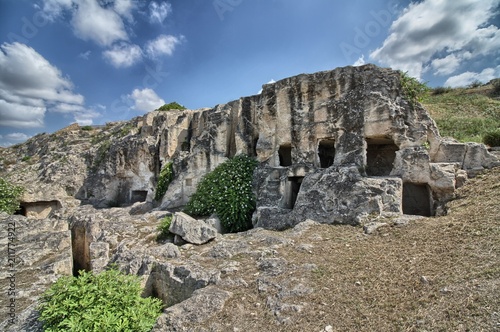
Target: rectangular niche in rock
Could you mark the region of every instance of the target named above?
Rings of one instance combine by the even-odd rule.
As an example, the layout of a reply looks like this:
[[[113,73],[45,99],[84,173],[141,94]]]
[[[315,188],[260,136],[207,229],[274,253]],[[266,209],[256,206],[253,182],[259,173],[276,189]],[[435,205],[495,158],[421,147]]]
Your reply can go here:
[[[422,184],[410,183],[406,182],[408,183],[403,183],[403,198],[402,202],[403,208],[403,213],[409,215],[418,215],[428,217],[433,216],[432,201],[431,190],[427,184]]]
[[[145,202],[147,198],[147,195],[148,191],[146,190],[132,190],[131,193],[130,199],[130,203],[133,204],[137,202]]]
[[[327,168],[333,165],[335,157],[335,141],[332,139],[323,139],[319,141],[318,146],[318,152],[319,162],[320,168]]]
[[[284,206],[282,206],[286,209],[293,209],[295,205],[300,188],[302,183],[303,177],[288,177],[285,188]]]
[[[279,150],[278,150],[280,166],[285,166],[283,167],[291,166],[292,164],[292,149],[291,144],[282,144],[284,145],[280,145]]]
[[[399,149],[392,140],[383,138],[367,138],[366,162],[367,162],[366,172],[368,176],[389,176],[392,171],[396,153]]]

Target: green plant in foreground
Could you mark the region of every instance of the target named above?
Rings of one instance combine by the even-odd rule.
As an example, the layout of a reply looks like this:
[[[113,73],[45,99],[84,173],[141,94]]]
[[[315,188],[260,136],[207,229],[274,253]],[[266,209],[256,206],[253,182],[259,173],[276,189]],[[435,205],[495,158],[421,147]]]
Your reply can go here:
[[[484,134],[483,139],[483,143],[490,146],[495,147],[500,146],[500,129],[496,129],[498,130],[490,131]]]
[[[173,178],[173,163],[171,162],[167,162],[163,167],[160,172],[160,173],[155,193],[155,200],[160,201],[163,197],[167,190]]]
[[[139,278],[131,275],[126,275],[113,268],[98,274],[82,271],[78,277],[63,276],[42,295],[39,307],[40,320],[43,324],[44,331],[50,332],[67,331],[83,332],[94,331],[150,331],[161,312],[162,302],[155,298],[144,298],[140,296],[141,290]]]
[[[193,195],[185,208],[185,212],[194,216],[207,216],[214,213],[219,217],[222,225],[227,231],[232,232],[244,231],[251,228],[251,217],[255,207],[255,196],[252,190],[252,185],[253,171],[257,165],[257,161],[247,156],[239,155],[225,162],[218,166],[211,172],[205,176],[199,184],[196,191]]]
[[[419,82],[416,78],[409,76],[407,72],[400,72],[401,81],[401,85],[403,90],[403,94],[410,104],[411,108],[415,107],[418,102],[421,102],[426,93],[431,89],[424,83]]]
[[[158,241],[162,240],[166,238],[170,235],[170,231],[169,230],[173,217],[170,215],[169,216],[165,216],[165,217],[161,219],[160,223],[157,228],[157,229],[160,233],[159,235],[158,233],[157,239]]]
[[[13,214],[19,209],[21,196],[24,191],[23,187],[13,185],[4,179],[0,177],[0,210],[9,214]]]

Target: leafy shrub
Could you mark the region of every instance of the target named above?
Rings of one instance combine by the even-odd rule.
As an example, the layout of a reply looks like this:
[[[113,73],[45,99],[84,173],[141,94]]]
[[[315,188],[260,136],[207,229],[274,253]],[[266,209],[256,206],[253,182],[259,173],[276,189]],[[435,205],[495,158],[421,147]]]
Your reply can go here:
[[[89,125],[84,126],[80,127],[81,130],[86,131],[92,131],[93,129],[93,127]]]
[[[410,104],[411,108],[415,107],[418,102],[421,102],[424,96],[430,89],[425,83],[421,83],[415,78],[408,75],[407,73],[400,72],[401,81],[401,85],[403,90],[403,94]]]
[[[187,109],[185,107],[181,105],[176,102],[172,102],[168,104],[165,104],[156,110],[160,111],[177,110],[183,110]]]
[[[493,93],[494,96],[500,96],[500,78],[496,78],[491,81],[491,85],[492,84],[494,88]]]
[[[452,89],[449,87],[437,87],[433,89],[432,92],[433,95],[438,95],[447,93],[451,91]]]
[[[161,219],[160,224],[157,228],[157,229],[160,233],[157,237],[157,241],[160,241],[166,238],[170,235],[170,231],[169,230],[172,220],[173,217],[170,214],[169,216],[165,216],[165,217]]]
[[[479,80],[475,80],[466,87],[471,88],[477,88],[482,86],[483,85],[482,82],[479,81]]]
[[[483,143],[490,146],[495,147],[500,146],[500,129],[496,129],[498,130],[487,132],[483,137]]]
[[[20,200],[22,194],[24,190],[22,187],[13,185],[2,178],[0,178],[0,211],[7,212],[5,213],[11,214],[15,213],[19,208]]]
[[[247,156],[239,155],[221,164],[203,178],[199,184],[196,191],[193,195],[185,208],[185,212],[194,216],[207,216],[214,213],[219,217],[222,225],[228,232],[235,232],[242,231],[251,228],[251,217],[255,207],[255,197],[252,190],[252,183],[253,171],[257,165],[257,161]]]
[[[27,162],[31,160],[31,156],[25,156],[20,160],[23,162]]]
[[[172,162],[168,162],[168,163],[164,165],[160,172],[155,194],[155,200],[159,201],[161,200],[168,189],[169,185],[173,178],[173,166]]]
[[[162,303],[159,299],[151,298],[144,298],[140,296],[141,290],[139,278],[131,275],[124,275],[116,269],[111,269],[96,275],[91,272],[80,271],[79,277],[73,277],[65,276],[60,278],[42,295],[39,307],[40,320],[43,324],[44,331],[52,332],[63,331],[76,331],[80,332],[95,331],[150,331],[161,312]]]

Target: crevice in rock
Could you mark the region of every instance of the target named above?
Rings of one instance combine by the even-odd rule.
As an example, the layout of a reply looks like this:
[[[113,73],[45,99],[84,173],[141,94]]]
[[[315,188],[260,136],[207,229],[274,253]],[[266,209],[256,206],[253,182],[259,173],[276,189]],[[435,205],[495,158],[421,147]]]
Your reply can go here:
[[[84,226],[74,226],[71,231],[72,239],[73,270],[73,275],[77,277],[80,270],[91,271],[90,260],[90,240],[88,238],[86,230]]]
[[[335,141],[332,139],[323,139],[319,141],[318,146],[318,150],[319,164],[320,168],[327,168],[333,165],[335,157]]]
[[[285,204],[284,208],[289,209],[293,209],[295,205],[300,188],[302,183],[303,177],[288,177],[286,184],[285,200]]]
[[[403,205],[403,213],[407,215],[418,215],[422,216],[429,217],[434,215],[432,197],[430,187],[426,184],[422,184],[406,182],[407,183],[403,183],[403,197],[402,201]]]

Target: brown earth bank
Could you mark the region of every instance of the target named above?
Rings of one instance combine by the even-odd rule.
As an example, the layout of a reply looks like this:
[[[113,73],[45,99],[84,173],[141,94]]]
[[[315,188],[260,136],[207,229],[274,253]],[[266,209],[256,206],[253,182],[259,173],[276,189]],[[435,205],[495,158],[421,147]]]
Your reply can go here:
[[[231,276],[233,280],[244,279],[246,286],[237,285],[229,289],[233,294],[219,314],[201,325],[187,324],[187,330],[236,331],[471,331],[500,331],[500,209],[497,202],[500,195],[500,168],[495,168],[471,180],[457,192],[453,201],[448,204],[449,215],[441,217],[416,219],[403,226],[386,220],[388,225],[369,235],[364,234],[361,227],[321,225],[310,226],[299,237],[256,258],[248,255],[236,255],[229,260],[238,263],[239,270]],[[279,236],[286,236],[296,231],[289,230]]]

